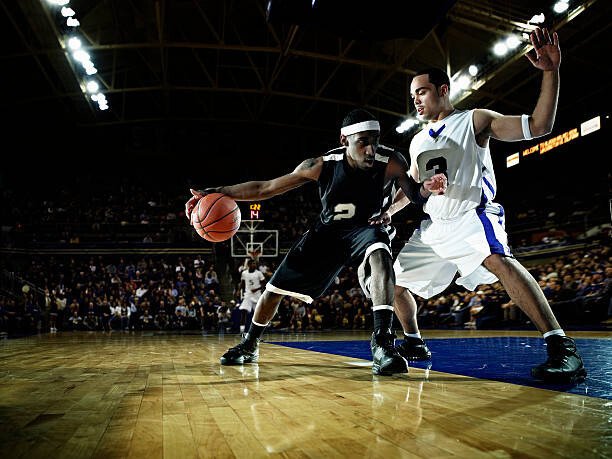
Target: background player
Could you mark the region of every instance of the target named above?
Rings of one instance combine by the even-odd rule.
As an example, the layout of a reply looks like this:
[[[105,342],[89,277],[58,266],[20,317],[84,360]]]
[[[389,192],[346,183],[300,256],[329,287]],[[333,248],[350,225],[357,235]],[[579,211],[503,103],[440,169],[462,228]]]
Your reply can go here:
[[[241,274],[240,287],[242,294],[242,301],[239,308],[241,314],[240,333],[244,332],[247,316],[253,309],[256,305],[262,293],[265,282],[265,277],[259,269],[257,269],[257,261],[252,259],[248,261],[248,268],[243,270]]]
[[[392,235],[389,227],[382,225],[369,225],[368,220],[379,216],[390,205],[396,190],[400,187],[413,200],[425,199],[433,192],[444,191],[447,179],[441,173],[419,185],[407,175],[408,165],[404,157],[391,149],[379,144],[380,125],[373,115],[364,110],[353,110],[343,120],[340,136],[341,146],[321,156],[303,161],[293,172],[268,181],[252,181],[230,186],[224,186],[199,192],[192,190],[193,197],[186,203],[187,218],[197,202],[206,192],[221,192],[237,200],[260,200],[267,199],[313,181],[318,182],[322,206],[320,217],[291,249],[271,278],[257,304],[249,331],[238,345],[228,350],[221,358],[221,363],[226,365],[256,362],[259,357],[259,339],[276,312],[283,296],[288,295],[309,303],[325,292],[343,267],[355,261],[360,261],[360,281],[365,294],[373,300],[374,330],[371,341],[374,374],[404,373],[408,371],[406,361],[395,351],[392,324],[394,281],[390,244]]]
[[[551,133],[555,118],[559,88],[559,68],[561,56],[557,35],[538,28],[530,35],[534,50],[527,56],[532,64],[543,72],[540,94],[532,115],[509,116],[483,109],[460,111],[455,109],[449,99],[450,82],[446,73],[438,69],[430,69],[416,75],[411,82],[411,93],[419,117],[429,122],[426,128],[415,135],[410,145],[411,173],[416,180],[425,180],[430,174],[443,172],[448,178],[448,191],[442,195],[432,196],[424,205],[424,210],[432,219],[423,221],[399,254],[395,264],[398,285],[395,296],[396,311],[406,331],[418,332],[415,315],[416,303],[407,289],[424,298],[429,298],[447,289],[458,270],[461,276],[455,282],[471,290],[480,284],[501,281],[508,294],[543,334],[547,344],[548,360],[532,370],[533,377],[553,382],[573,382],[587,375],[573,339],[565,336],[536,280],[510,253],[504,226],[504,208],[493,202],[497,188],[489,147],[489,138],[507,141],[519,141]]]

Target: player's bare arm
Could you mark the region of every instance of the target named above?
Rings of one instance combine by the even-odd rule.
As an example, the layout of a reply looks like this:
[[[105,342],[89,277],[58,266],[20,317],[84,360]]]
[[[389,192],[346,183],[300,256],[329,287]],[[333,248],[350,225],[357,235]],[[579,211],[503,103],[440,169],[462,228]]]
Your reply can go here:
[[[507,116],[490,110],[478,109],[474,111],[474,127],[478,142],[481,146],[485,145],[489,136],[504,141],[518,141],[526,138],[539,137],[550,133],[554,124],[556,113],[559,90],[559,68],[561,60],[561,55],[558,38],[556,32],[551,35],[547,29],[536,28],[531,34],[531,41],[534,49],[526,55],[533,66],[543,72],[540,94],[532,114],[524,121],[528,123],[527,137],[521,116]]]
[[[410,201],[403,191],[400,188],[395,194],[393,203],[389,207],[386,211],[376,218],[372,218],[369,220],[370,224],[384,224],[386,225],[390,223],[393,215],[398,212],[410,203]]]
[[[388,168],[388,174],[398,181],[400,188],[404,195],[403,197],[397,194],[392,205],[395,213],[402,209],[406,205],[410,202],[421,204],[433,194],[442,194],[446,191],[447,185],[447,177],[443,174],[436,174],[422,183],[418,183],[413,177],[409,170],[407,162],[404,157],[398,154],[397,157],[390,158]]]
[[[264,200],[284,193],[290,190],[298,187],[308,182],[318,180],[322,167],[323,161],[322,157],[305,159],[291,173],[266,181],[251,181],[229,186],[223,186],[201,190],[190,190],[193,196],[185,205],[186,218],[190,218],[191,211],[195,206],[198,200],[207,194],[215,192],[224,194],[237,201],[256,200]]]

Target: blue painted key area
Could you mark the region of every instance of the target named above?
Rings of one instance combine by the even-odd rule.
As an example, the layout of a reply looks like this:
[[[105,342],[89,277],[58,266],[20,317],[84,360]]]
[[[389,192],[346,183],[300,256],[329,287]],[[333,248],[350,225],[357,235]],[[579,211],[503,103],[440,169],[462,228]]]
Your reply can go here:
[[[535,387],[612,400],[612,339],[575,339],[588,373],[586,381],[575,386],[546,385],[531,378],[530,369],[546,360],[546,347],[543,339],[534,337],[491,337],[481,338],[428,339],[427,343],[432,353],[431,370],[528,386]],[[371,360],[370,342],[361,340],[345,341],[273,342],[273,344],[331,354],[340,355],[367,360]],[[410,367],[426,368],[430,365],[426,362],[413,362]]]

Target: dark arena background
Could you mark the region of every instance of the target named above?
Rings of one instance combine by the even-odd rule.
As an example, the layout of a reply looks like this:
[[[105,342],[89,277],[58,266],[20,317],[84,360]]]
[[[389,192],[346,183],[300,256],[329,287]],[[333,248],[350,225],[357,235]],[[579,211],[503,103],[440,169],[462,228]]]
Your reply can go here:
[[[612,329],[610,241],[610,107],[612,2],[605,0],[430,0],[426,2],[381,0],[188,0],[3,0],[0,6],[2,116],[0,331],[0,456],[7,458],[216,457],[455,457],[612,458]],[[575,385],[547,385],[530,378],[530,368],[546,359],[546,347],[541,335],[496,282],[471,292],[454,285],[429,301],[418,298],[418,323],[432,354],[431,362],[411,363],[408,375],[372,376],[371,368],[372,306],[358,286],[356,265],[343,270],[326,294],[309,305],[286,296],[263,337],[259,364],[221,366],[219,356],[240,341],[240,270],[251,257],[268,279],[289,249],[318,216],[321,206],[315,182],[261,202],[239,202],[243,224],[233,239],[214,245],[199,237],[186,219],[184,205],[193,189],[275,178],[293,170],[300,162],[339,146],[339,125],[350,110],[363,107],[380,119],[382,143],[405,154],[419,127],[408,89],[417,70],[433,66],[448,70],[456,108],[484,108],[515,115],[532,112],[540,90],[541,75],[524,56],[532,47],[526,37],[537,25],[558,31],[562,55],[560,96],[553,132],[541,138],[513,143],[490,142],[512,252],[539,283],[563,329],[576,340],[589,376]],[[426,215],[412,204],[395,215],[394,256]]]

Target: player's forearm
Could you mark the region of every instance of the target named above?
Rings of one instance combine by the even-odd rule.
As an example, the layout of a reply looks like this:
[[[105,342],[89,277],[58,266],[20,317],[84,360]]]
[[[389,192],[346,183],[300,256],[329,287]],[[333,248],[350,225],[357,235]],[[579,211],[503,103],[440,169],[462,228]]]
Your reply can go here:
[[[392,216],[401,210],[410,203],[410,201],[403,192],[399,192],[396,194],[394,202],[390,205],[387,211],[391,217]]]
[[[543,73],[541,89],[539,97],[531,118],[530,129],[533,137],[537,137],[545,135],[551,132],[555,121],[558,99],[560,83],[559,72],[557,69],[552,71],[544,71]]]
[[[273,193],[266,187],[267,181],[250,181],[234,185],[223,186],[207,189],[204,191],[211,192],[215,192],[224,194],[237,201],[260,200],[265,200],[279,193]]]

